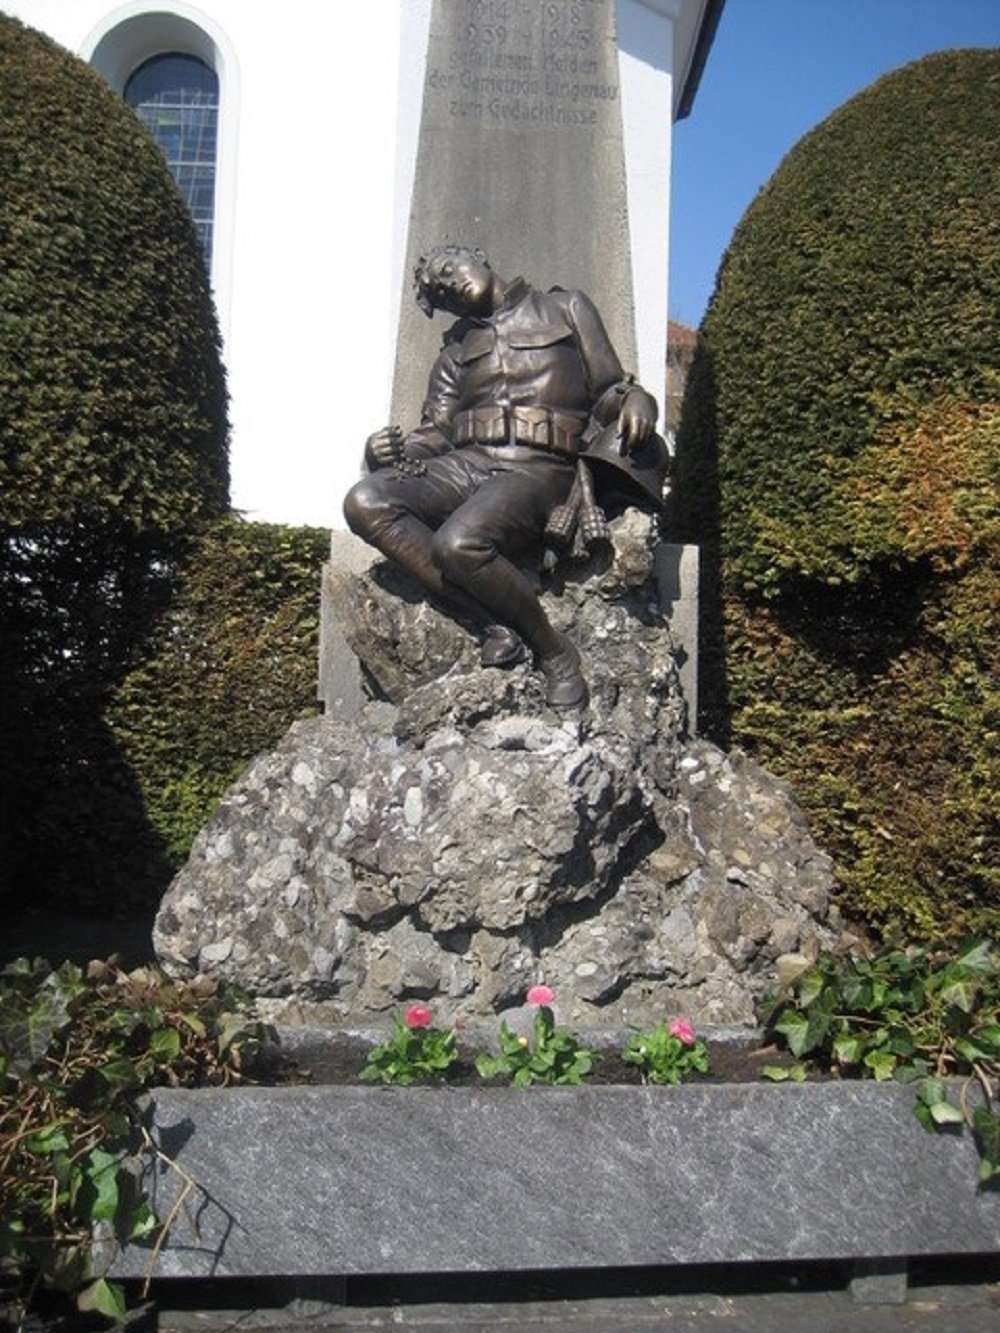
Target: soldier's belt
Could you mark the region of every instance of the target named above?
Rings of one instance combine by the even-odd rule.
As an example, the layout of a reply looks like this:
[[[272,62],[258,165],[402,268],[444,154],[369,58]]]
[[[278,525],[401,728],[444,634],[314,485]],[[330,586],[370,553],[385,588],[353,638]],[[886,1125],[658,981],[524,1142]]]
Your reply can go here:
[[[451,425],[454,445],[516,443],[532,446],[554,453],[575,458],[580,452],[584,420],[574,414],[544,407],[513,407],[492,406],[467,410],[457,414]]]

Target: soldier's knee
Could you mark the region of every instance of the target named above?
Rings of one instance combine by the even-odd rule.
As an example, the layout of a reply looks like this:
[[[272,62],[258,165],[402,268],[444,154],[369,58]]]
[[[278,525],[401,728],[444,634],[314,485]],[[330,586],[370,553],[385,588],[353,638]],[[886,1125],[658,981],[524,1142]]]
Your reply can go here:
[[[495,554],[494,546],[473,532],[454,525],[447,525],[435,533],[431,549],[432,558],[439,571],[454,582],[462,583],[486,564]]]
[[[343,509],[345,519],[351,531],[360,536],[365,536],[377,523],[379,518],[384,512],[386,503],[375,477],[366,477],[354,485],[345,498]]]

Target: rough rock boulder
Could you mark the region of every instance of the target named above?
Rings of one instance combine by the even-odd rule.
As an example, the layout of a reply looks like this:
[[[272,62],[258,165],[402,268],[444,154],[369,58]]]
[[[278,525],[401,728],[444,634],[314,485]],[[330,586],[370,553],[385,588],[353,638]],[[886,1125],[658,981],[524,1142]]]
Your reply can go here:
[[[682,737],[684,714],[668,627],[656,611],[650,520],[631,510],[613,525],[614,552],[580,567],[543,595],[551,618],[580,645],[591,690],[590,707],[568,717],[545,708],[539,680],[526,664],[505,672],[478,667],[473,637],[408,590],[383,566],[343,582],[340,622],[383,700],[372,700],[350,723],[317,717],[296,723],[274,751],[258,758],[225,797],[164,899],[153,934],[159,956],[174,972],[212,972],[260,994],[321,1002],[333,1015],[353,1018],[389,1009],[410,998],[439,999],[447,1016],[484,1016],[520,1003],[527,985],[543,978],[558,989],[560,1018],[592,1024],[641,1022],[681,1009],[704,1021],[748,1022],[777,956],[830,941],[830,863],[815,847],[787,789],[749,760]]]

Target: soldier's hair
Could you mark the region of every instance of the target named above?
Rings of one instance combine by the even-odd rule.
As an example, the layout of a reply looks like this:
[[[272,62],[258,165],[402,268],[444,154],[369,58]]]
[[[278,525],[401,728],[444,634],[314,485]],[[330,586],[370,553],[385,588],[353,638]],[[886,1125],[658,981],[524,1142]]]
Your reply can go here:
[[[443,256],[470,255],[489,267],[489,262],[483,252],[477,247],[460,244],[444,244],[431,249],[427,255],[420,258],[414,270],[414,281],[417,303],[427,316],[431,317],[435,308],[431,286],[427,280],[427,269],[434,260]]]

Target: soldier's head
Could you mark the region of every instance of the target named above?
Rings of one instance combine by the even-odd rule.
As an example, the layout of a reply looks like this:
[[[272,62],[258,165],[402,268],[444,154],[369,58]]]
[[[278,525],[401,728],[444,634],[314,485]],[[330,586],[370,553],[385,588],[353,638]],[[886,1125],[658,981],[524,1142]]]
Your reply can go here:
[[[436,308],[456,315],[489,314],[493,308],[497,278],[480,249],[459,245],[444,245],[435,248],[419,260],[414,272],[417,303],[429,318]]]

